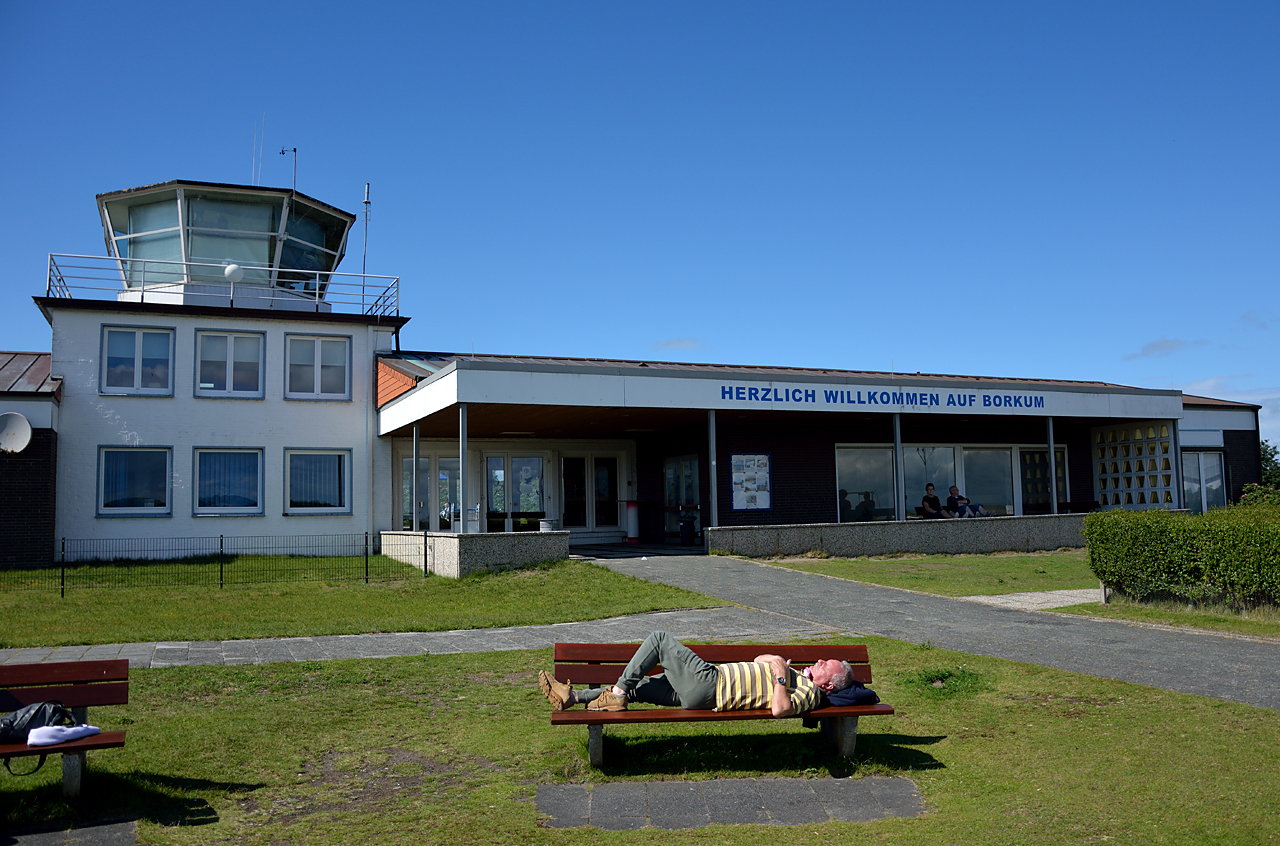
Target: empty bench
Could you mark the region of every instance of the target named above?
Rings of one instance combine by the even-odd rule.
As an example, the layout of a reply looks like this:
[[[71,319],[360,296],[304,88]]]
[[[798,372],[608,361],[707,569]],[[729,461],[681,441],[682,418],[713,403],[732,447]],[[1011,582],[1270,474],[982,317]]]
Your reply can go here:
[[[128,660],[109,660],[0,666],[0,713],[8,713],[31,704],[56,700],[69,709],[79,723],[88,723],[88,706],[119,705],[128,704]],[[78,797],[86,765],[86,751],[124,747],[126,731],[110,731],[52,746],[30,747],[25,743],[0,744],[0,759],[56,754],[62,754],[63,792],[66,797]]]
[[[588,758],[592,767],[603,764],[603,726],[666,722],[701,722],[776,719],[769,709],[724,711],[696,710],[661,707],[636,707],[632,704],[627,711],[589,711],[578,708],[552,712],[552,725],[586,725],[588,729]],[[865,685],[872,681],[866,646],[684,644],[705,661],[715,664],[749,661],[764,653],[776,654],[791,661],[797,671],[822,659],[846,660],[852,665],[855,680]],[[606,643],[602,644],[558,643],[554,647],[554,674],[557,680],[578,686],[603,687],[614,684],[639,644]],[[880,703],[873,705],[841,706],[825,705],[787,719],[802,719],[806,727],[820,727],[842,757],[854,754],[859,718],[863,716],[892,715],[893,706]]]

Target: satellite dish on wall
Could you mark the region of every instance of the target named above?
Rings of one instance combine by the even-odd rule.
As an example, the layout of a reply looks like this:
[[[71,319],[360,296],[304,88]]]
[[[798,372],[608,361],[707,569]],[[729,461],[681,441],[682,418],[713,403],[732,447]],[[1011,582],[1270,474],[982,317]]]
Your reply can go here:
[[[7,412],[0,415],[0,452],[11,453],[17,453],[26,448],[30,441],[32,433],[32,427],[25,416],[17,412]]]

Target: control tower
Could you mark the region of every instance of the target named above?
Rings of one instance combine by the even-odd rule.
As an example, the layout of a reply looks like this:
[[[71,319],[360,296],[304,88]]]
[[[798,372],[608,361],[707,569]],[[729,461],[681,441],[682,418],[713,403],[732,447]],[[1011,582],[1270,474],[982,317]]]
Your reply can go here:
[[[121,301],[323,311],[332,310],[331,287],[345,285],[333,276],[345,253],[348,234],[356,216],[293,190],[263,187],[176,180],[152,185],[96,195],[109,257],[114,260],[115,276],[122,287],[116,298]]]

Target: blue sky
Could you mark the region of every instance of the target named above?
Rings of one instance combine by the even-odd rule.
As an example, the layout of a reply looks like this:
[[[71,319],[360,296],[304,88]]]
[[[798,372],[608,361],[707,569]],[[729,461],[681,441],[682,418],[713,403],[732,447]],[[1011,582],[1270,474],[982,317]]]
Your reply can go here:
[[[289,187],[291,160],[280,147],[298,147],[298,190],[354,212],[372,183],[369,272],[400,275],[405,348],[738,363],[1091,380],[1179,390],[1262,404],[1263,437],[1280,443],[1280,298],[1277,274],[1280,240],[1280,3],[775,4],[577,3],[40,4],[0,3],[1,181],[0,248],[9,261],[0,307],[8,317],[0,349],[49,350],[49,328],[29,298],[44,292],[48,253],[104,253],[93,194],[173,179],[251,183],[255,129],[266,119],[261,183]],[[342,269],[359,269],[358,236]]]

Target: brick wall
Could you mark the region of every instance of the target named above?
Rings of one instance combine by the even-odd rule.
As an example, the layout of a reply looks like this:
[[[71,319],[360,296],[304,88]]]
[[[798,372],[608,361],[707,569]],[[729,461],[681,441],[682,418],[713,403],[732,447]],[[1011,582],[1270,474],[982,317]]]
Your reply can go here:
[[[57,434],[49,429],[34,429],[30,445],[18,454],[0,453],[0,568],[47,564],[53,561],[56,505],[55,492],[57,449]]]

